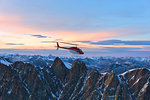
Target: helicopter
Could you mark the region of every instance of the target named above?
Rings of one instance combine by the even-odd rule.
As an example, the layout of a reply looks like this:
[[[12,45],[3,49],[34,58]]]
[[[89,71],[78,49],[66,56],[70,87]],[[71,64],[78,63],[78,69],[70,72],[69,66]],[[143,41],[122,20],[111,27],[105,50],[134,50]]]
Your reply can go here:
[[[66,49],[70,51],[71,53],[76,54],[84,54],[84,53],[79,47],[78,49],[77,44],[75,44],[64,42],[59,42],[61,43],[73,45],[75,45],[77,46],[71,47],[65,47],[59,46],[59,43],[57,42],[56,41],[57,45],[57,50],[59,50],[59,48]]]

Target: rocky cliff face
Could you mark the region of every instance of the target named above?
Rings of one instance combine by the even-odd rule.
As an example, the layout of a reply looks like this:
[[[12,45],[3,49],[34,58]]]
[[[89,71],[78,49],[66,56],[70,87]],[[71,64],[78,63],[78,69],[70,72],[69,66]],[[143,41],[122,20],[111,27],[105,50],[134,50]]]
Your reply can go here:
[[[78,60],[75,60],[72,65],[71,69],[67,69],[61,59],[57,57],[54,61],[51,67],[47,67],[41,68],[28,63],[19,62],[15,62],[15,63],[9,66],[3,65],[5,64],[0,64],[0,100],[101,100],[99,99],[106,100],[150,100],[150,71],[147,69],[137,69],[131,70],[119,75],[117,75],[112,71],[111,73],[107,73],[103,74],[99,72],[95,69],[91,71],[87,69],[87,68],[84,63]]]

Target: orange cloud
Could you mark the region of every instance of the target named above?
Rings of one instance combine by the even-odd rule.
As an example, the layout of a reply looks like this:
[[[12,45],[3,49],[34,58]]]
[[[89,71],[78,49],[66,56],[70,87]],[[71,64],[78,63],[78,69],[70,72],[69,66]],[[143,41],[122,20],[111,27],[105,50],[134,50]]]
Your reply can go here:
[[[0,48],[2,48],[5,44],[3,41],[0,41]]]
[[[126,34],[128,33],[123,33],[121,32],[126,32],[130,30],[133,30],[131,29],[119,29],[111,30],[103,32],[90,32],[86,33],[81,31],[71,31],[65,30],[67,31],[56,30],[54,29],[54,33],[51,33],[51,32],[53,29],[48,30],[50,31],[44,31],[45,35],[47,35],[47,36],[55,38],[55,39],[60,38],[66,41],[95,41],[107,39],[115,37],[124,36],[131,34],[132,33]],[[13,34],[22,34],[33,33],[33,34],[40,33],[38,34],[43,33],[43,30],[39,28],[35,28],[26,26],[21,23],[23,19],[23,17],[16,15],[12,15],[14,16],[0,16],[0,32],[3,32]],[[30,24],[29,22],[28,24]]]
[[[43,33],[41,29],[37,28],[33,28],[31,27],[25,26],[22,24],[21,23],[23,19],[21,16],[14,15],[12,16],[0,16],[0,35],[1,35],[6,33],[7,34],[12,34],[6,37],[1,37],[0,39],[4,39],[2,41],[6,42],[8,41],[17,43],[16,42],[27,44],[23,46],[8,46],[4,43],[0,41],[0,43],[1,47],[6,48],[11,48],[28,49],[54,49],[53,45],[48,44],[40,44],[40,42],[46,40],[47,40],[48,42],[49,38],[42,40],[44,39],[39,39],[27,36],[24,36],[22,35],[18,38],[14,37],[20,35],[20,34],[25,34],[29,33],[36,34],[38,33],[39,34]],[[80,31],[68,31],[54,30],[52,33],[51,30],[47,31],[44,32],[44,35],[48,37],[52,37],[51,40],[60,39],[61,39],[64,41],[98,41],[115,37],[124,36],[128,35],[130,34],[122,33],[120,32],[125,32],[133,29],[127,29],[121,30],[123,29],[118,29],[116,30],[111,30],[103,32],[87,32],[87,33]],[[92,48],[97,47],[105,47],[104,45],[97,45],[83,44],[84,46],[82,47],[90,47]],[[106,47],[133,47],[133,46],[117,46],[107,45]],[[81,44],[82,46],[81,42],[79,45]]]

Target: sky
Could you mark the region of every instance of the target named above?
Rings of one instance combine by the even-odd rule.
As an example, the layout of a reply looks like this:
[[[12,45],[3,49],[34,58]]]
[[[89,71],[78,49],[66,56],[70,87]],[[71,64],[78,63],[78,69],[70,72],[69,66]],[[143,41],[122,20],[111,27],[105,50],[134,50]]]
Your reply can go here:
[[[22,51],[19,50],[34,50],[38,49],[43,50],[51,50],[50,54],[59,55],[63,52],[69,52],[67,51],[55,51],[56,47],[56,41],[60,42],[62,41],[72,43],[77,43],[80,48],[85,52],[85,56],[149,56],[150,52],[150,5],[150,0],[0,0],[0,49],[5,51],[7,49],[11,50],[14,49],[19,49],[18,53]],[[59,44],[63,46],[69,46],[64,44]],[[64,55],[70,55],[70,52]]]

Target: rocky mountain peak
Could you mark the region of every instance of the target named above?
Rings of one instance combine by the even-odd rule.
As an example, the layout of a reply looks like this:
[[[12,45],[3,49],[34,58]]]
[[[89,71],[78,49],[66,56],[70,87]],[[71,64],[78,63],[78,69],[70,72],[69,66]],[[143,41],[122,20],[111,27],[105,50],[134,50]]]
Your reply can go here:
[[[71,81],[72,79],[76,81],[77,79],[78,81],[78,78],[82,76],[87,70],[87,68],[84,62],[81,61],[77,59],[78,60],[75,60],[72,64],[72,66],[70,70],[69,71],[68,80]]]
[[[84,62],[83,62],[78,59],[76,60],[72,63],[71,71],[73,72],[77,72],[76,73],[80,74],[87,70],[87,68]]]
[[[22,62],[16,62],[13,64],[9,66],[2,64],[0,64],[0,100],[102,100],[100,99],[107,100],[150,100],[150,71],[147,69],[141,68],[143,69],[136,69],[130,70],[122,74],[118,75],[117,75],[112,71],[113,72],[103,74],[96,70],[97,69],[92,70],[88,70],[86,66],[82,61],[78,60],[78,59],[73,62],[71,69],[67,69],[61,59],[57,57],[54,61],[51,67],[47,66],[41,68],[38,66],[34,66],[33,64]]]
[[[124,76],[122,78],[122,79],[127,85],[131,94],[132,94],[132,98],[136,100],[137,99],[141,98],[142,95],[144,97],[142,98],[147,98],[145,94],[144,96],[142,93],[142,90],[143,92],[144,90],[146,95],[148,91],[147,90],[147,86],[150,86],[145,84],[149,83],[150,71],[147,69],[143,68],[139,68],[137,69],[133,69],[126,72],[120,75]],[[142,99],[145,100],[149,100],[147,99]]]
[[[51,67],[51,71],[59,78],[64,82],[65,82],[66,77],[69,71],[69,68],[68,70],[62,61],[59,57],[56,57]]]
[[[129,77],[129,78],[134,75],[137,74],[138,76],[139,77],[140,77],[150,72],[149,71],[149,70],[145,68],[140,68],[136,69],[133,69],[126,72],[124,74],[125,77]]]

